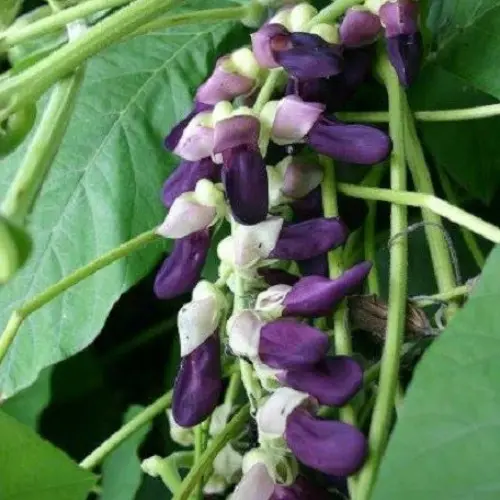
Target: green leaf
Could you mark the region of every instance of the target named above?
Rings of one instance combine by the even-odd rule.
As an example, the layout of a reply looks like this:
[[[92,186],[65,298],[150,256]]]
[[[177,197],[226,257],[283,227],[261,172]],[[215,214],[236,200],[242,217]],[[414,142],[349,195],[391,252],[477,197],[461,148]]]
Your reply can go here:
[[[497,36],[500,25],[500,0],[436,0],[430,3],[427,24],[434,35],[434,52],[430,53],[422,71],[421,76],[409,92],[413,109],[440,109],[470,107],[493,103],[500,98],[500,72],[497,62],[500,57],[500,47]],[[421,123],[424,142],[438,164],[445,168],[452,177],[457,182],[476,198],[486,202],[490,201],[500,185],[500,157],[498,153],[498,135],[500,131],[500,118],[454,123]]]
[[[500,298],[500,248],[496,247],[490,256],[481,279],[467,305],[455,318],[439,339],[435,341],[419,365],[403,405],[381,469],[372,500],[383,500],[401,498],[408,500],[433,500],[454,499],[492,500],[500,497],[500,483],[498,479],[498,450],[500,446],[500,434],[498,430],[500,370],[500,329],[500,310],[498,306]]]
[[[134,236],[158,224],[166,214],[159,197],[162,184],[178,160],[162,149],[163,138],[173,125],[191,109],[194,90],[214,67],[221,43],[231,34],[230,43],[239,42],[242,28],[226,22],[184,27],[137,38],[112,48],[90,62],[76,108],[65,139],[31,217],[34,251],[28,264],[9,284],[0,290],[0,324],[5,324],[13,307],[38,293],[72,271]],[[99,332],[114,302],[153,267],[162,253],[163,245],[152,245],[125,260],[118,262],[76,286],[27,319],[0,369],[0,392],[9,396],[32,382],[42,368],[66,358],[87,346]],[[0,192],[5,192],[22,157],[22,148],[0,164]]]
[[[0,490],[2,499],[9,500],[84,500],[95,482],[95,476],[89,472],[82,469],[60,450],[41,438],[29,428],[15,420],[4,412],[0,412],[0,436],[2,436],[0,446]]]
[[[133,500],[141,484],[142,477],[141,462],[137,454],[138,449],[151,428],[151,424],[149,424],[141,428],[121,444],[103,463],[103,473],[102,492],[100,496],[100,500]],[[124,421],[128,422],[143,410],[144,408],[140,406],[132,406],[126,413]]]
[[[52,367],[48,367],[41,372],[35,383],[7,400],[2,406],[2,410],[22,423],[36,430],[42,411],[49,405],[51,397],[51,391]]]

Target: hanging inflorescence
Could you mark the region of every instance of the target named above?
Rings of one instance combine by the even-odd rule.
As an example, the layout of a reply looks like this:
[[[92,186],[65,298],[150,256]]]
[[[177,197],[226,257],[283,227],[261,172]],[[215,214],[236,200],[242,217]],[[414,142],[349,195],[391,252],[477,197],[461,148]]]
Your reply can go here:
[[[349,8],[339,24],[315,23],[316,9],[306,3],[281,9],[251,36],[251,47],[243,47],[219,59],[211,76],[198,88],[192,112],[171,131],[164,144],[183,160],[164,185],[163,202],[170,211],[157,233],[176,240],[173,250],[157,274],[154,290],[159,298],[167,299],[192,291],[192,300],[179,310],[178,323],[182,359],[175,385],[170,417],[173,437],[185,446],[193,444],[193,428],[211,416],[210,437],[222,431],[235,401],[222,401],[224,367],[240,371],[257,425],[258,441],[250,451],[228,443],[214,462],[212,475],[205,487],[206,493],[223,492],[244,474],[232,500],[304,498],[321,498],[322,493],[299,474],[297,461],[329,476],[346,477],[358,471],[367,456],[367,444],[363,433],[351,424],[318,416],[320,406],[343,407],[362,386],[363,370],[353,358],[332,354],[329,336],[312,323],[331,314],[344,298],[361,287],[371,268],[370,262],[359,262],[334,280],[328,277],[327,252],[345,243],[349,231],[341,219],[323,217],[320,188],[324,173],[317,154],[348,163],[369,165],[384,161],[391,151],[391,141],[385,132],[370,126],[342,123],[332,114],[349,99],[370,73],[377,41],[385,37],[387,54],[402,84],[408,86],[416,76],[421,58],[421,36],[418,30],[418,4],[411,0],[387,1],[367,1],[365,5]],[[217,245],[220,279],[214,284],[200,278],[214,232],[227,220],[232,232]]]

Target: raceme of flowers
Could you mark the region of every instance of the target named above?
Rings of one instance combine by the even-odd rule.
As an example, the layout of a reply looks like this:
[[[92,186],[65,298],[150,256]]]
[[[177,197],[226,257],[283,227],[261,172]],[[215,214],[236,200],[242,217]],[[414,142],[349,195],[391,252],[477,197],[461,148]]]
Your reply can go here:
[[[324,171],[317,154],[352,164],[372,165],[388,158],[392,144],[386,133],[376,127],[342,123],[332,114],[350,98],[371,72],[375,42],[385,37],[387,54],[403,86],[411,85],[419,68],[422,42],[418,26],[418,4],[412,0],[370,1],[349,9],[338,24],[313,24],[317,10],[307,3],[282,8],[251,36],[251,44],[220,58],[209,78],[198,88],[191,114],[174,127],[164,144],[182,160],[165,184],[162,199],[169,212],[157,233],[176,242],[173,249],[156,276],[155,293],[164,300],[192,291],[192,299],[179,311],[178,322],[182,359],[175,385],[170,417],[172,437],[185,446],[193,443],[193,428],[211,416],[210,437],[222,431],[233,409],[234,402],[222,402],[224,365],[250,364],[251,376],[243,380],[253,407],[259,437],[251,450],[228,444],[214,461],[212,476],[205,486],[205,493],[222,493],[241,480],[232,494],[232,500],[328,498],[328,490],[315,487],[298,471],[301,463],[328,476],[345,477],[359,470],[368,454],[364,433],[348,423],[322,418],[318,413],[321,406],[343,407],[356,393],[363,383],[363,371],[355,359],[332,354],[329,336],[314,325],[314,319],[330,316],[341,301],[360,289],[371,268],[370,262],[360,262],[335,279],[328,278],[327,252],[344,244],[350,232],[340,218],[323,218],[320,189]],[[220,279],[214,284],[200,278],[214,233],[228,220],[232,232],[217,245]],[[281,69],[283,77],[268,102],[252,108],[270,71]]]

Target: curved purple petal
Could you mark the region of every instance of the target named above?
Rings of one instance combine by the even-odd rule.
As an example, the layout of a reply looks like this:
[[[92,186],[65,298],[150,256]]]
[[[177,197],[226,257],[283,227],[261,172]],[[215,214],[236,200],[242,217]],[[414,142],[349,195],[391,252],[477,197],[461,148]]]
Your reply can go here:
[[[351,163],[371,165],[382,161],[387,158],[391,150],[391,141],[388,135],[374,127],[364,125],[352,124],[346,124],[323,117],[314,124],[307,137],[307,143],[320,153],[331,157],[338,160]]]
[[[240,146],[223,152],[224,165],[222,171],[222,178],[233,216],[237,222],[246,225],[253,225],[264,221],[267,217],[269,202],[267,170],[265,163],[259,151]]]
[[[195,106],[193,110],[182,120],[173,127],[169,134],[165,137],[164,141],[164,145],[166,149],[173,152],[177,145],[185,129],[194,116],[201,112],[213,109],[213,106],[208,104],[203,103],[195,102]]]
[[[220,344],[218,334],[215,333],[188,355],[182,358],[178,374],[175,382],[172,403],[172,412],[175,422],[179,425],[185,427],[191,427],[200,423],[210,415],[218,404],[222,390],[222,379],[220,355]]]
[[[381,31],[382,27],[379,16],[365,9],[355,8],[350,8],[347,11],[339,28],[339,32],[342,43],[346,46],[351,47],[358,47],[373,43]]]
[[[199,280],[208,252],[210,245],[210,235],[208,230],[199,231],[176,241],[173,249],[162,265],[156,276],[154,286],[154,291],[157,297],[161,299],[169,299],[191,291]]]
[[[342,50],[340,46],[329,43],[324,40],[319,36],[315,34],[294,32],[288,37],[289,43],[279,49],[273,51],[274,58],[290,75],[301,80],[307,80],[335,75],[341,72],[343,67]]]
[[[306,367],[296,370],[288,371],[283,374],[278,376],[281,382],[292,388],[309,394],[317,399],[322,405],[342,406],[356,394],[362,385],[363,381],[363,371],[359,364],[354,360],[346,356],[339,356],[326,358],[313,367]]]
[[[421,32],[417,32],[409,35],[403,34],[388,38],[386,42],[389,59],[397,74],[400,82],[403,86],[407,87],[411,85],[417,77],[420,67],[422,59],[423,45]]]
[[[336,247],[344,243],[348,234],[347,228],[339,218],[318,218],[283,227],[276,245],[269,257],[286,260],[305,260],[323,254]]]
[[[251,35],[252,49],[255,57],[261,67],[268,68],[274,68],[279,66],[273,55],[273,48],[279,50],[280,47],[288,44],[288,39],[290,32],[283,25],[276,23],[268,23],[264,25],[257,31]]]
[[[306,324],[290,320],[276,320],[266,324],[261,328],[259,346],[259,359],[271,368],[284,369],[295,369],[308,365],[315,364],[326,355],[329,343],[328,338],[323,332]]]
[[[417,1],[411,0],[391,0],[384,3],[379,9],[379,13],[380,19],[385,29],[386,35],[388,37],[392,37],[400,35],[411,35],[416,33],[419,29],[418,24],[419,6]]]
[[[221,167],[213,162],[211,158],[205,158],[196,162],[182,161],[167,179],[163,185],[162,198],[164,205],[169,209],[177,197],[186,192],[194,191],[197,182],[202,179],[207,179],[215,183],[220,182],[221,174]]]
[[[275,485],[273,494],[270,500],[332,500],[336,497],[325,488],[316,485],[302,476],[296,478],[294,483],[288,486],[282,485]]]
[[[281,269],[271,268],[259,268],[258,273],[265,281],[269,286],[283,284],[292,286],[299,281],[300,277],[287,272],[287,271]]]
[[[358,264],[349,269],[336,279],[331,279],[320,276],[308,276],[301,279],[292,287],[291,291],[287,294],[283,304],[284,308],[283,315],[288,316],[294,316],[311,317],[324,316],[332,313],[337,304],[361,285],[366,278],[370,271],[372,266],[370,262],[365,261]]]
[[[288,417],[285,435],[286,442],[298,460],[308,466],[325,473],[340,476],[347,476],[355,473],[362,466],[367,454],[368,449],[365,437],[359,430],[348,424],[342,422],[321,420],[315,418],[303,409],[296,409]]]
[[[303,276],[322,276],[327,277],[329,274],[329,268],[328,263],[327,254],[323,254],[312,258],[299,261],[297,263],[300,271]]]
[[[240,115],[222,120],[216,124],[214,131],[214,153],[222,153],[227,150],[241,146],[248,146],[253,149],[257,149],[260,131],[260,123],[258,119],[252,116],[244,115]]]

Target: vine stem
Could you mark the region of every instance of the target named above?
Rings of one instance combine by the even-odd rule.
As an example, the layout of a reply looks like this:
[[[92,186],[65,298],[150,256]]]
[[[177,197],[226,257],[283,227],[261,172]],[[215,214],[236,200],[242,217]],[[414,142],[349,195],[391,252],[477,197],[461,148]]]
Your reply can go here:
[[[422,207],[422,217],[425,224],[425,232],[431,256],[435,276],[439,292],[443,293],[455,288],[457,284],[448,244],[445,235],[441,217],[433,211]],[[404,126],[404,137],[407,162],[416,188],[419,193],[435,195],[430,173],[427,167],[425,156],[417,132],[406,97],[402,96],[405,119]],[[458,310],[458,304],[452,302],[448,305],[447,314],[449,318]]]
[[[320,161],[324,168],[324,176],[321,187],[323,211],[325,217],[335,217],[339,216],[338,209],[335,170],[334,162],[329,157],[321,156]],[[333,317],[335,354],[348,356],[352,354],[352,346],[351,335],[349,327],[347,305],[344,299],[337,307]],[[343,265],[342,248],[338,248],[327,253],[329,272],[329,277],[332,279],[338,278],[344,270]],[[348,404],[340,408],[340,415],[342,420],[356,426],[356,412],[352,405]],[[348,484],[351,497],[354,497],[356,486],[356,478],[351,476],[348,480]]]
[[[400,362],[400,353],[403,341],[406,309],[407,283],[407,259],[408,249],[407,238],[403,237],[393,241],[390,251],[389,286],[387,329],[382,358],[378,392],[371,422],[368,441],[370,453],[367,462],[359,474],[358,479],[356,500],[367,500],[370,496],[378,471],[382,455],[385,449],[394,405]],[[404,112],[403,93],[396,74],[384,53],[378,54],[377,71],[384,83],[388,92],[390,118],[389,125],[393,146],[390,162],[390,175],[391,189],[400,191],[406,189],[406,174],[404,143]],[[407,229],[407,208],[393,202],[391,209],[391,223],[390,231],[391,237],[395,238]]]
[[[85,266],[78,269],[26,302],[12,313],[6,326],[0,337],[0,364],[7,354],[8,350],[24,320],[31,314],[55,298],[68,289],[107,266],[119,259],[128,255],[140,248],[160,238],[156,233],[156,228],[143,233],[115,248],[94,260]]]
[[[335,0],[333,3],[323,9],[315,16],[311,20],[307,25],[305,30],[309,29],[317,24],[334,21],[343,14],[351,7],[359,4],[364,3],[364,0]]]
[[[459,298],[462,298],[466,296],[470,293],[471,289],[470,285],[462,285],[446,292],[432,295],[413,298],[411,300],[420,307],[424,307],[437,304],[435,302],[445,302]]]
[[[444,110],[420,111],[413,112],[416,120],[429,122],[450,122],[471,120],[484,119],[500,115],[500,103],[475,107]],[[349,121],[375,123],[385,123],[389,121],[389,113],[384,111],[377,112],[346,112],[338,113],[338,117],[344,120]]]
[[[280,79],[284,72],[283,68],[275,68],[270,71],[261,89],[253,106],[253,111],[257,114],[261,112],[265,105],[270,99],[274,91],[278,84]]]
[[[42,35],[48,34],[63,28],[69,23],[76,20],[84,18],[94,13],[107,9],[117,7],[130,2],[132,0],[90,0],[80,3],[76,6],[61,10],[54,14],[26,26],[20,27],[16,26],[12,26],[5,31],[0,35],[0,52],[4,52],[9,48],[16,45],[38,37]]]
[[[409,206],[427,209],[495,243],[500,243],[500,228],[477,217],[456,206],[433,195],[428,194],[379,188],[372,188],[348,184],[338,183],[338,190],[348,196],[362,199],[382,201],[404,206]]]
[[[136,0],[136,1],[103,20],[88,30],[84,35],[60,48],[33,66],[27,69],[18,75],[0,83],[0,101],[9,107],[3,113],[9,113],[21,107],[23,102],[36,100],[54,83],[70,73],[84,61],[140,27],[144,24],[153,20],[160,14],[183,2],[183,0]]]
[[[191,469],[185,478],[180,488],[173,497],[173,500],[188,500],[192,491],[196,485],[211,466],[218,453],[223,449],[226,444],[237,436],[242,431],[248,420],[250,415],[250,407],[247,403],[244,407],[242,407],[226,426],[222,432],[215,436],[196,464]]]
[[[82,468],[91,470],[101,463],[105,458],[125,440],[150,421],[159,414],[164,411],[170,406],[172,398],[172,391],[170,391],[158,399],[113,434],[107,439],[96,449],[79,463]]]

